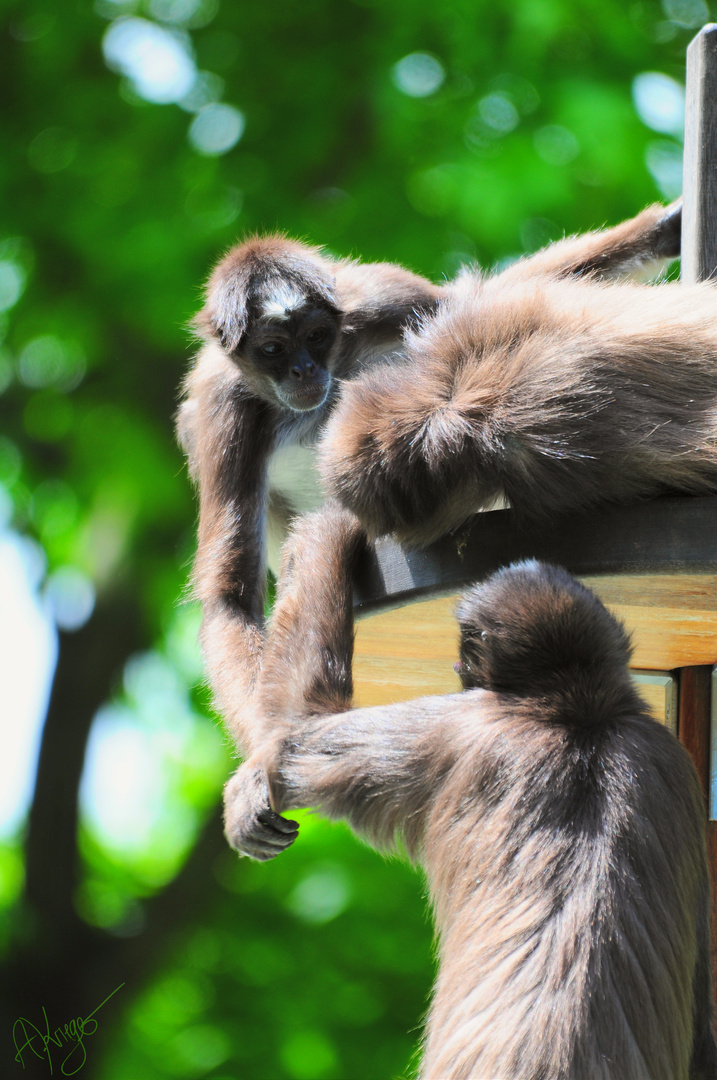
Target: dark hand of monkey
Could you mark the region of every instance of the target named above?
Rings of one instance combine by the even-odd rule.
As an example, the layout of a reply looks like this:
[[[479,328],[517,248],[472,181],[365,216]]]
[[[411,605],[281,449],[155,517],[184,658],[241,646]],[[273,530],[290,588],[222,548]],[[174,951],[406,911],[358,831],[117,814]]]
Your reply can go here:
[[[231,846],[241,854],[262,862],[274,858],[293,844],[298,834],[299,824],[276,813],[271,809],[267,777],[262,767],[249,762],[240,767],[227,784],[224,791],[225,817],[225,835]]]

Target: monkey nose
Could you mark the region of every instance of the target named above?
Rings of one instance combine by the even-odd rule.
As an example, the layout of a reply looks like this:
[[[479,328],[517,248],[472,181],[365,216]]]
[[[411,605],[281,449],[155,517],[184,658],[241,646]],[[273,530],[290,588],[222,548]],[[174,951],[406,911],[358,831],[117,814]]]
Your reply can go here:
[[[463,672],[463,665],[460,661],[456,661],[453,666],[454,671],[459,675]]]
[[[312,360],[308,360],[303,363],[294,365],[291,369],[291,377],[298,381],[302,381],[305,378],[313,378],[315,371],[315,365]]]

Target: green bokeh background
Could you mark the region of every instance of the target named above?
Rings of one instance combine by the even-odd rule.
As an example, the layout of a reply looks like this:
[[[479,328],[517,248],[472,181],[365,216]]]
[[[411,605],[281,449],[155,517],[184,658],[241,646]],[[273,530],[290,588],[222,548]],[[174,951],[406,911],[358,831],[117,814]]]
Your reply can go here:
[[[240,234],[278,228],[342,254],[398,262],[438,280],[469,260],[489,267],[564,234],[618,221],[679,187],[679,130],[654,131],[640,119],[631,95],[636,75],[657,71],[683,83],[685,45],[710,12],[702,0],[302,0],[127,0],[0,0],[0,190],[0,515],[42,555],[47,596],[68,568],[93,584],[97,603],[84,627],[59,633],[59,659],[32,814],[0,849],[1,981],[0,1074],[47,1075],[47,1061],[15,1062],[11,1025],[20,1014],[38,1020],[44,1004],[53,1025],[87,1014],[120,983],[126,984],[101,1011],[81,1075],[111,1080],[175,1077],[250,1080],[396,1077],[411,1075],[433,972],[431,931],[422,878],[398,859],[383,861],[342,829],[307,815],[296,847],[268,866],[237,860],[222,842],[217,806],[231,760],[202,688],[195,607],[181,603],[193,550],[194,502],[171,431],[178,386],[193,349],[186,329],[212,261]],[[241,111],[242,138],[224,154],[200,153],[187,138],[196,103],[153,104],[103,58],[103,37],[116,20],[136,16],[171,30],[205,78],[208,95]],[[115,724],[142,740],[155,766],[157,799],[120,838],[108,836],[87,799],[77,811],[77,792],[88,740]],[[421,97],[407,92],[399,61],[417,52],[431,55],[440,85]]]

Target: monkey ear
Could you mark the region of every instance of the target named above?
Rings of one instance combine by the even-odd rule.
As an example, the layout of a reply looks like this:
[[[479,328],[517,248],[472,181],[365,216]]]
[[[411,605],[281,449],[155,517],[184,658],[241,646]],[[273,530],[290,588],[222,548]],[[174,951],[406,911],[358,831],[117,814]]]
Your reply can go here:
[[[247,299],[249,282],[248,276],[238,268],[232,272],[212,275],[208,284],[205,304],[192,323],[202,337],[212,336],[217,338],[226,352],[232,352],[238,348],[247,329],[248,319]]]

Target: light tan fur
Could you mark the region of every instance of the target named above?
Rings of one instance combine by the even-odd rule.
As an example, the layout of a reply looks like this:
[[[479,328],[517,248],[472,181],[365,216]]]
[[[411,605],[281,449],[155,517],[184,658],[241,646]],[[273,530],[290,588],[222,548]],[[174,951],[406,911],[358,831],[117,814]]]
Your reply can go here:
[[[328,817],[345,819],[368,841],[385,851],[398,842],[426,871],[439,939],[439,971],[428,1019],[421,1075],[426,1080],[702,1080],[716,1076],[709,964],[709,897],[702,790],[689,756],[673,736],[650,718],[628,675],[628,637],[593,594],[561,571],[530,562],[503,571],[466,596],[460,608],[462,693],[351,711],[351,566],[362,536],[351,516],[331,506],[301,522],[290,539],[257,691],[257,724],[262,737],[254,755],[225,788],[226,834],[235,848],[260,860],[276,856],[296,839],[297,824],[279,815],[295,807],[318,806]]]

